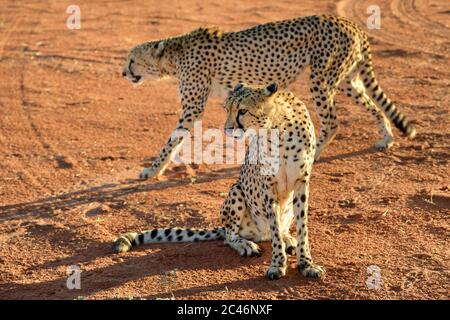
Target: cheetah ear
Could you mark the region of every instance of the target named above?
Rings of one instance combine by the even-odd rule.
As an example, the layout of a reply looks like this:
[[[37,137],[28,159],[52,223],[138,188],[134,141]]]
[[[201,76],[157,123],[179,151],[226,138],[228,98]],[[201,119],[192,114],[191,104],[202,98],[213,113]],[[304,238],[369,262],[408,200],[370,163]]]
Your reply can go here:
[[[273,83],[263,89],[263,94],[268,97],[273,95],[273,94],[277,92],[278,88],[278,85],[275,83]]]
[[[162,41],[158,42],[155,46],[155,57],[157,58],[161,58],[163,56],[164,52],[164,41]]]
[[[236,91],[234,92],[241,90],[242,89],[244,85],[242,83],[238,83],[234,88],[233,91]]]

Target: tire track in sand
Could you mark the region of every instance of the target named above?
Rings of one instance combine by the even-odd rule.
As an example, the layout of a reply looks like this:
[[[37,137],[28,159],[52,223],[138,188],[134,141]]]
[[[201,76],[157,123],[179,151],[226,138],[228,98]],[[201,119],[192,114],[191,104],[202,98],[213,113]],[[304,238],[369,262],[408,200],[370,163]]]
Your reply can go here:
[[[17,115],[24,120],[18,123],[27,123],[34,138],[41,147],[42,150],[47,150],[46,146],[51,146],[44,139],[42,134],[39,130],[27,108],[30,105],[26,98],[26,92],[25,77],[28,62],[24,55],[17,57],[18,63],[15,70],[20,69],[18,79],[19,77],[18,89],[19,95],[17,101],[19,112]],[[19,178],[26,179],[33,189],[37,189],[39,193],[44,192],[50,192],[54,191],[49,187],[39,178],[25,166],[21,160],[15,161],[13,165],[11,160],[6,159],[6,162],[12,164],[11,168],[19,166],[20,170],[15,170]],[[15,19],[10,28],[6,33],[4,40],[0,49],[0,61],[5,51],[5,47],[12,41],[17,41],[17,39],[11,40],[11,36],[16,32],[21,32],[19,27],[25,20],[24,16],[20,16]],[[2,132],[1,136],[3,139],[2,143],[7,149],[7,133],[4,129],[4,124],[0,128]],[[28,33],[34,33],[40,24],[40,20],[35,22],[33,27]],[[27,137],[29,140],[31,137]],[[43,151],[47,153],[49,151]]]
[[[425,30],[425,32],[429,34],[429,37],[434,39],[437,38],[448,41],[449,39],[450,30],[441,24],[440,23],[436,23],[421,15],[421,10],[417,10],[416,1],[414,0],[391,0],[390,5],[391,11],[396,18],[401,21],[407,24],[415,26],[419,30]],[[425,10],[426,6],[422,6],[422,11]]]
[[[449,57],[448,49],[443,49],[442,44],[435,43],[430,41],[426,43],[422,42],[416,39],[432,39],[434,36],[444,38],[446,32],[450,34],[450,30],[440,24],[438,29],[426,19],[419,17],[414,1],[410,0],[395,0],[387,2],[390,4],[380,8],[381,12],[381,28],[369,33],[370,37],[398,48],[400,46],[408,51],[424,53],[437,58],[444,59]],[[341,16],[346,17],[360,24],[365,27],[368,16],[367,9],[372,3],[367,3],[354,0],[340,0],[335,7],[336,13]],[[389,28],[383,27],[383,19],[387,16],[398,21],[401,23],[395,28]],[[416,37],[417,33],[426,33],[427,37]],[[402,30],[401,35],[397,32],[391,32],[391,30]],[[444,39],[448,40],[448,36]]]
[[[12,21],[11,26],[4,34],[3,40],[0,46],[0,60],[1,62],[7,45],[11,40],[11,36],[18,28],[23,22],[26,18],[19,16]],[[20,172],[23,172],[23,175],[19,174],[18,173],[19,177],[23,177],[28,180],[31,186],[40,190],[43,190],[42,185],[33,175],[28,172],[30,171],[26,169],[21,161],[18,161],[10,167],[15,167],[17,164],[21,168]],[[24,105],[23,104],[23,79],[24,71],[21,65],[20,69],[19,67],[20,72],[19,93],[20,91],[19,102],[20,106]],[[5,126],[1,124],[0,129],[1,133],[0,136],[0,140],[1,144],[7,148],[7,143],[5,142],[9,139],[6,138]],[[7,164],[12,162],[6,158],[4,158],[6,163],[2,164],[6,167],[9,167]]]

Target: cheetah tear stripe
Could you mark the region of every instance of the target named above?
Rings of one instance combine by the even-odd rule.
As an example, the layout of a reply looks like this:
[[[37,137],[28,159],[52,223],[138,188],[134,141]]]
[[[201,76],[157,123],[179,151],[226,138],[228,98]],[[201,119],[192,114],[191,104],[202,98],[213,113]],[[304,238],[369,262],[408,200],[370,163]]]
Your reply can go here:
[[[171,242],[175,243],[180,242],[193,242],[215,240],[225,240],[225,228],[221,228],[216,228],[211,230],[203,229],[168,228],[162,228],[149,230],[137,233],[127,233],[122,235],[117,239],[115,241],[113,247],[114,252],[119,253],[129,251],[132,247],[136,247],[143,244],[156,243],[166,243]]]

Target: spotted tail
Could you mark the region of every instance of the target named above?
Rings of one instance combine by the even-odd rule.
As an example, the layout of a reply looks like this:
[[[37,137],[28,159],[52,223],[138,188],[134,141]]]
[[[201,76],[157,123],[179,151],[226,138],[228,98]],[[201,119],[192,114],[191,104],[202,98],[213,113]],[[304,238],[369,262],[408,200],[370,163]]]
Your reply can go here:
[[[225,240],[225,227],[220,228],[216,228],[212,230],[202,229],[167,228],[153,229],[137,233],[133,232],[124,234],[115,240],[113,247],[114,252],[119,253],[129,251],[132,247],[136,247],[143,244],[154,243],[166,243],[171,242],[175,243],[180,242],[193,242],[215,240]]]
[[[399,111],[394,103],[386,96],[375,77],[373,70],[369,46],[367,41],[363,52],[365,63],[360,74],[366,89],[368,93],[375,103],[399,130],[410,139],[414,138],[416,134],[416,129],[407,119],[405,115]]]

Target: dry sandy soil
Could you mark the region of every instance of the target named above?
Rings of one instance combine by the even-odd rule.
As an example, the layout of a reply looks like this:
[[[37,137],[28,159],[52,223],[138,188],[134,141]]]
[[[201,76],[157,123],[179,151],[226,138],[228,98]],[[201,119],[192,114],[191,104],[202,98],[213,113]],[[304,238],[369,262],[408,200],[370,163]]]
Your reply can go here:
[[[210,227],[219,225],[218,213],[224,194],[237,177],[238,165],[203,165],[193,168],[171,166],[161,181],[139,181],[135,179],[143,166],[156,156],[174,127],[180,110],[175,81],[145,83],[137,89],[121,78],[120,69],[129,48],[143,41],[177,35],[205,25],[217,25],[227,30],[238,30],[265,22],[321,13],[337,14],[348,17],[366,28],[367,8],[374,1],[221,1],[102,1],[0,1],[0,299],[145,298],[214,299],[448,299],[450,290],[449,257],[450,209],[449,150],[450,108],[449,104],[450,6],[446,0],[408,0],[378,1],[382,16],[381,30],[367,30],[373,47],[375,71],[386,92],[418,127],[417,139],[409,142],[396,131],[396,143],[388,153],[376,152],[373,147],[378,138],[374,121],[365,111],[342,96],[337,97],[338,115],[342,123],[337,138],[325,151],[313,170],[310,219],[310,235],[314,259],[328,270],[323,281],[308,280],[299,275],[292,257],[287,277],[277,281],[269,281],[263,276],[270,259],[270,244],[263,244],[265,252],[261,258],[242,258],[220,241],[206,243],[149,245],[122,255],[112,254],[111,243],[121,232],[165,226]],[[210,99],[204,120],[204,127],[222,128],[225,116],[219,99]],[[81,30],[71,30],[66,27],[67,6],[74,3],[81,7]],[[66,285],[66,268],[76,264],[82,269],[80,290],[67,290]],[[382,283],[379,291],[366,287],[367,268],[372,265],[380,267]],[[311,106],[307,79],[309,70],[290,88]]]

